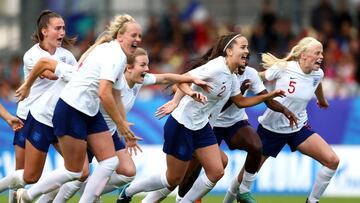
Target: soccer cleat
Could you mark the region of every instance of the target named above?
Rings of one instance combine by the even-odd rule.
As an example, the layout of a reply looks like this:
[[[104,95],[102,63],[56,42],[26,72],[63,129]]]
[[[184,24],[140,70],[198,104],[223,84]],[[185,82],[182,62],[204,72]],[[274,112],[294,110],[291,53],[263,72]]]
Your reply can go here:
[[[202,203],[202,201],[203,200],[199,199],[194,202],[196,203]]]
[[[127,184],[122,187],[121,187],[119,195],[117,200],[116,203],[130,203],[131,201],[131,197],[126,195],[125,191],[127,187],[128,188],[130,184],[129,182],[128,184]]]
[[[31,201],[28,196],[25,189],[23,188],[21,188],[17,190],[16,195],[17,203],[31,203]]]
[[[247,193],[240,194],[238,190],[236,197],[237,201],[237,202],[244,203],[256,203],[256,200],[255,199],[250,192],[245,192]]]
[[[311,202],[307,199],[309,198],[307,198],[305,203],[309,203]],[[318,203],[319,203],[319,201],[315,202]]]

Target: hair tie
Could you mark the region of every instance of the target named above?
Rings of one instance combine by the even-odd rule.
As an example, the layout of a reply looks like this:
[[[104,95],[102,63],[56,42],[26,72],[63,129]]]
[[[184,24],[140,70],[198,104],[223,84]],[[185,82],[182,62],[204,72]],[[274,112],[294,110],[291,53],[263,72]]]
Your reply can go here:
[[[240,34],[235,35],[230,41],[229,39],[229,41],[226,45],[223,50],[224,53],[226,49],[233,40],[238,37],[242,35]]]

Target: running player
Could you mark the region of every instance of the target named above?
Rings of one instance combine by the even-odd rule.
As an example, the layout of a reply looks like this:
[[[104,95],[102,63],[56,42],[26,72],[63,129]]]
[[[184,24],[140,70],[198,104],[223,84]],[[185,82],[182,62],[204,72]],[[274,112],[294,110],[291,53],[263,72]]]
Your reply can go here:
[[[263,80],[275,82],[275,88],[283,89],[286,93],[286,98],[276,98],[276,100],[291,110],[299,119],[297,127],[290,128],[288,119],[283,115],[267,109],[263,115],[259,117],[259,125],[257,131],[260,136],[263,146],[263,152],[261,165],[266,161],[269,156],[276,157],[286,143],[289,145],[292,151],[298,150],[303,154],[307,155],[318,161],[323,165],[320,169],[317,176],[311,192],[306,202],[311,203],[318,202],[336,171],[339,163],[339,158],[333,150],[321,136],[311,129],[307,121],[308,119],[306,108],[315,93],[317,99],[318,107],[327,109],[329,105],[324,96],[321,83],[324,73],[320,67],[323,60],[323,46],[319,41],[311,37],[305,37],[294,46],[286,57],[281,59],[277,58],[270,53],[262,54],[263,65],[267,70],[260,74]]]
[[[122,103],[118,105],[115,101],[113,93],[113,85],[120,81],[124,71],[126,63],[126,55],[130,55],[134,53],[138,45],[141,41],[141,27],[131,16],[127,15],[116,16],[107,30],[111,33],[112,41],[98,45],[88,54],[77,73],[65,87],[60,94],[60,98],[55,107],[53,119],[54,130],[55,134],[58,138],[65,162],[65,168],[57,169],[27,190],[18,191],[18,196],[22,202],[30,202],[38,196],[53,190],[66,182],[80,178],[86,155],[86,149],[88,144],[99,162],[99,164],[89,179],[85,190],[86,194],[81,197],[80,202],[92,202],[103,188],[108,179],[116,168],[118,163],[118,159],[113,148],[113,143],[110,132],[99,109],[101,103],[106,111],[115,122],[120,132],[120,134],[124,136],[126,141],[137,139],[129,128],[129,124],[126,120]],[[86,192],[88,190],[93,192]]]
[[[64,21],[60,15],[52,11],[45,10],[42,11],[37,20],[37,28],[32,37],[33,41],[37,43],[27,51],[23,57],[24,63],[24,75],[26,79],[29,73],[37,61],[42,57],[50,57],[56,60],[65,62],[72,65],[76,63],[75,57],[66,49],[60,46],[69,46],[73,44],[75,40],[66,36],[65,31],[65,25]],[[36,154],[45,158],[46,154],[38,151],[32,146],[32,142],[29,137],[25,134],[26,128],[23,128],[15,133],[14,140],[16,160],[16,171],[1,180],[0,181],[0,191],[9,188],[11,189],[9,196],[10,202],[15,201],[13,200],[14,194],[12,188],[16,189],[17,188],[22,187],[27,183],[35,183],[39,178],[42,173],[34,173],[30,170],[25,174],[23,168],[31,168],[36,167],[38,163],[29,161],[25,163],[25,155]],[[51,72],[44,72],[40,78],[37,78],[27,99],[18,104],[17,115],[23,122],[25,126],[30,107],[34,104],[44,91],[53,85],[56,78]],[[25,154],[25,142],[28,147]]]

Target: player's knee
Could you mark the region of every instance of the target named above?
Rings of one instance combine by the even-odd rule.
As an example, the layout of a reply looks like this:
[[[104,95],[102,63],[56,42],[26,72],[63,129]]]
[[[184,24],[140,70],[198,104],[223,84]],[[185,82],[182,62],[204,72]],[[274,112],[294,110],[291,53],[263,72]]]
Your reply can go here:
[[[116,173],[119,174],[126,176],[131,177],[136,175],[136,168],[134,163],[132,162],[129,163],[121,164],[120,163],[116,169]]]
[[[249,147],[248,149],[249,153],[256,155],[261,156],[262,150],[262,143],[260,142],[253,142]]]
[[[333,154],[329,156],[329,157],[324,165],[329,168],[334,170],[337,169],[338,166],[340,161],[339,157],[334,153]]]
[[[183,178],[182,176],[178,175],[173,175],[171,176],[167,176],[167,181],[170,187],[174,187],[180,184]]]
[[[35,170],[36,171],[26,171],[24,170],[23,178],[26,184],[31,184],[35,183],[39,180],[41,175],[41,170],[40,172]]]
[[[118,174],[121,174],[128,177],[134,177],[136,174],[136,169],[134,165],[122,165],[120,164],[116,170],[117,175]]]
[[[228,158],[224,153],[221,157],[223,166],[223,168],[227,168],[226,167],[228,163]]]
[[[222,167],[217,167],[215,168],[214,168],[207,172],[206,173],[207,176],[211,182],[216,182],[222,178],[224,174],[224,168]]]
[[[39,179],[41,175],[42,174],[34,173],[29,174],[25,172],[23,176],[23,178],[26,183],[27,184],[31,184],[36,183]]]

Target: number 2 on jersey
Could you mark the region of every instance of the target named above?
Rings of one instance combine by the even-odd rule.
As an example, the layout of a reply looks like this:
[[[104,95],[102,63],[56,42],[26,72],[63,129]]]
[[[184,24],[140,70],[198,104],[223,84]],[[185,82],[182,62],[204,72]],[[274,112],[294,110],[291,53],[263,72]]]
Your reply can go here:
[[[288,92],[291,94],[295,92],[295,87],[296,81],[290,81],[289,84]]]
[[[226,88],[226,86],[222,86],[219,93],[217,95],[218,97],[222,97],[223,92],[225,92]]]

